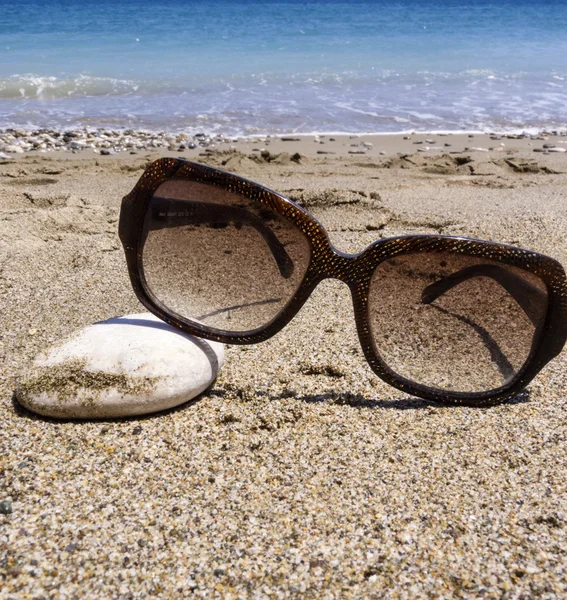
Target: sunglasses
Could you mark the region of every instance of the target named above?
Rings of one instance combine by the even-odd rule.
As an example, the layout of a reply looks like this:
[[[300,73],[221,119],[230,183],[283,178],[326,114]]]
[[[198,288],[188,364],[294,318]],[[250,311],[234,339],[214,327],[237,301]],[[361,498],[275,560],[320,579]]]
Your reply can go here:
[[[358,336],[367,361],[381,379],[404,392],[430,400],[484,406],[513,396],[532,380],[543,367],[563,349],[567,336],[567,280],[562,266],[552,258],[516,247],[459,237],[428,235],[413,235],[379,240],[358,255],[349,255],[334,249],[323,226],[304,208],[277,193],[249,180],[208,166],[179,159],[162,158],[149,165],[131,193],[122,200],[119,230],[133,288],[142,305],[161,319],[188,334],[229,344],[254,344],[274,336],[295,316],[317,285],[327,277],[344,281],[351,290]]]

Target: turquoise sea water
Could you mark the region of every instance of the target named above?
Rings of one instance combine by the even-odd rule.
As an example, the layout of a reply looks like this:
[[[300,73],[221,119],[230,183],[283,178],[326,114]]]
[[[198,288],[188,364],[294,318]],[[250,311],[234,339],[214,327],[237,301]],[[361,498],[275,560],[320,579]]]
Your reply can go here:
[[[410,130],[519,130],[567,127],[567,2],[558,0],[442,0],[356,1],[238,0],[177,1],[135,0],[0,0],[0,126],[61,127],[80,126],[221,132],[233,135],[260,132],[390,132]]]

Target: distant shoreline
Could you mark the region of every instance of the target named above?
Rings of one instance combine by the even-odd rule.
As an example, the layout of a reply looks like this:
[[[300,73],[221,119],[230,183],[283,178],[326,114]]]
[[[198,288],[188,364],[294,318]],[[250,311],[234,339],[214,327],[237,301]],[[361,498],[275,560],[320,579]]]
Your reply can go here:
[[[298,153],[306,156],[347,155],[382,156],[420,152],[431,154],[474,152],[500,153],[533,152],[567,154],[567,130],[532,131],[496,133],[474,132],[413,132],[366,134],[333,133],[313,134],[263,135],[235,137],[218,134],[197,134],[157,132],[128,129],[72,129],[68,130],[9,128],[0,130],[0,159],[11,159],[19,156],[57,153],[84,156],[135,155],[141,153],[156,152],[162,155],[172,154],[194,159],[215,151],[240,152],[270,159],[281,153]]]

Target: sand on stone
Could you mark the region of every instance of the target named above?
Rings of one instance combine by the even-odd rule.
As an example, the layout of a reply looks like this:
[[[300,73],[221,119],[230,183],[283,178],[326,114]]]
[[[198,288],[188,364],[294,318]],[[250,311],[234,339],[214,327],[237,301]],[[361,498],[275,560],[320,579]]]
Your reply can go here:
[[[11,400],[17,376],[41,348],[93,322],[139,310],[116,233],[120,199],[131,190],[145,165],[159,154],[145,156],[31,155],[0,163],[0,386],[3,408],[0,414],[0,502],[8,501],[13,512],[0,515],[0,598],[78,597],[329,598],[561,598],[567,596],[567,488],[567,352],[556,359],[514,401],[487,409],[443,406],[413,398],[383,384],[368,368],[358,343],[348,289],[339,282],[325,281],[285,330],[264,344],[227,348],[227,361],[216,382],[197,402],[158,416],[109,422],[61,423],[32,416]],[[508,243],[543,252],[567,265],[567,162],[564,154],[533,154],[527,140],[504,140],[514,153],[463,152],[458,137],[450,141],[467,161],[460,166],[440,154],[416,153],[412,139],[375,140],[367,156],[342,154],[326,156],[303,147],[308,141],[280,143],[291,156],[297,151],[309,160],[284,162],[249,159],[249,141],[237,150],[247,157],[209,154],[198,159],[230,168],[277,191],[297,190],[328,230],[332,242],[344,252],[358,252],[379,238],[412,233],[456,234]],[[378,156],[390,143],[412,159]]]

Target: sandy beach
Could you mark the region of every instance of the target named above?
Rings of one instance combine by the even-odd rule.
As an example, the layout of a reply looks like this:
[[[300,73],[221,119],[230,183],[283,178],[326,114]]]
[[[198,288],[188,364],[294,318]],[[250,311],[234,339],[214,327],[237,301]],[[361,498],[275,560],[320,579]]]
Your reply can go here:
[[[214,141],[195,148],[129,148],[114,155],[102,155],[97,147],[76,151],[7,153],[15,158],[0,159],[0,501],[8,501],[12,512],[0,515],[0,598],[275,598],[382,598],[551,599],[567,597],[567,351],[557,358],[516,399],[492,408],[447,407],[410,397],[382,383],[368,367],[357,340],[348,288],[337,281],[324,281],[289,326],[271,340],[255,346],[227,347],[227,361],[214,385],[197,399],[174,410],[144,418],[110,421],[64,422],[36,417],[11,399],[17,377],[41,348],[93,322],[141,310],[129,282],[117,228],[120,203],[151,161],[163,155],[180,156],[224,168],[275,189],[306,207],[326,226],[334,246],[346,252],[359,252],[378,238],[415,233],[459,235],[507,243],[545,253],[567,266],[567,154],[544,146],[567,149],[567,135],[420,134],[383,136],[296,136]]]

